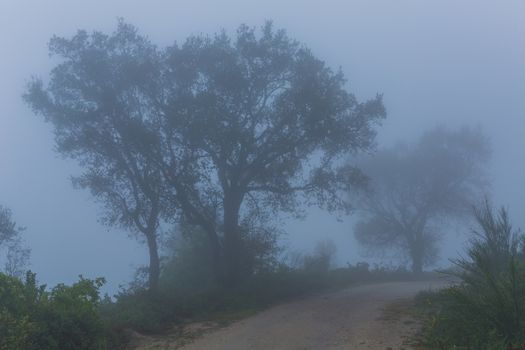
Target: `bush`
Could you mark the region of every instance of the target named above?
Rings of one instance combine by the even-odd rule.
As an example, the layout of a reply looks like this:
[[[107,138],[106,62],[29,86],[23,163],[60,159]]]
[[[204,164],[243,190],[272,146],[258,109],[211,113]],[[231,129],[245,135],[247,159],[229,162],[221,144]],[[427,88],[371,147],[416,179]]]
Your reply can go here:
[[[104,325],[99,313],[99,288],[105,283],[103,279],[90,280],[82,278],[76,283],[70,286],[59,284],[48,292],[44,286],[37,286],[35,273],[28,272],[24,281],[0,273],[0,349],[78,349],[93,350],[106,349]]]
[[[303,261],[304,269],[308,271],[325,273],[329,271],[333,266],[337,249],[333,241],[329,240],[324,240],[317,243],[314,249],[313,254],[304,256]]]
[[[525,258],[523,250],[523,236],[514,231],[508,217],[507,211],[503,208],[496,214],[487,201],[480,209],[476,210],[476,217],[480,230],[474,231],[475,235],[467,252],[467,258],[456,261],[459,271],[453,274],[462,281],[457,285],[443,290],[437,293],[419,296],[420,304],[426,312],[424,332],[425,338],[428,344],[443,349],[512,349],[525,347]]]

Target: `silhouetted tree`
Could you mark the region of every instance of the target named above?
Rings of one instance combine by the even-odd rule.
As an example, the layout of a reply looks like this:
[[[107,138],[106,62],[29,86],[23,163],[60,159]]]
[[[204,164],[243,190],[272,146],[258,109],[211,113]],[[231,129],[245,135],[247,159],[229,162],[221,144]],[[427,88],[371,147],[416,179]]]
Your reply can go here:
[[[159,215],[181,219],[204,230],[210,240],[217,273],[224,282],[235,282],[242,276],[243,230],[262,226],[279,211],[298,213],[302,207],[299,202],[315,203],[332,210],[349,208],[341,194],[363,179],[354,167],[338,166],[341,155],[368,149],[372,146],[375,134],[373,127],[385,114],[380,96],[361,104],[345,88],[345,81],[341,72],[334,73],[302,45],[288,38],[284,31],[274,31],[270,22],[263,26],[261,36],[246,26],[240,26],[234,39],[223,32],[213,37],[190,36],[182,46],[174,45],[160,52],[128,25],[121,23],[113,35],[79,33],[71,40],[53,38],[50,50],[66,59],[53,70],[49,87],[36,80],[25,97],[35,109],[54,123],[60,152],[78,159],[87,171],[79,182],[93,190],[116,215],[140,228],[133,216],[152,218],[153,227],[157,227]]]
[[[12,219],[12,214],[10,210],[1,206],[0,207],[0,245],[6,245],[17,237],[19,233],[16,223]]]
[[[149,288],[155,289],[159,279],[158,230],[162,210],[161,205],[162,180],[161,175],[145,151],[156,141],[157,136],[152,117],[153,109],[150,95],[158,91],[160,61],[155,47],[144,38],[138,35],[133,27],[120,22],[117,31],[110,36],[97,32],[90,35],[81,30],[70,40],[53,37],[49,45],[51,53],[61,57],[62,61],[52,70],[49,85],[45,88],[40,80],[33,81],[24,97],[34,111],[43,115],[55,128],[55,138],[58,152],[78,161],[84,170],[83,174],[73,179],[77,186],[89,189],[96,199],[101,201],[105,209],[103,222],[110,225],[119,225],[141,235],[147,243],[150,258],[149,271]]]
[[[202,227],[216,243],[217,255],[224,257],[226,279],[231,282],[239,278],[243,244],[241,227],[248,218],[282,211],[294,213],[301,209],[300,198],[333,209],[347,208],[347,204],[340,195],[345,186],[354,184],[362,178],[357,170],[351,167],[337,167],[337,160],[341,155],[368,149],[372,144],[375,134],[373,127],[385,114],[380,97],[361,104],[344,87],[345,81],[341,72],[334,73],[301,44],[289,38],[283,30],[275,31],[270,23],[266,23],[258,37],[256,30],[241,25],[232,39],[223,32],[213,37],[191,37],[181,46],[173,46],[167,50],[166,78],[168,82],[163,140],[169,150],[180,145],[178,137],[198,161],[192,180],[185,183],[180,176],[171,176],[170,163],[163,161],[165,177],[176,189],[177,202],[189,221]],[[170,155],[166,150],[158,154]]]
[[[437,246],[446,219],[462,218],[471,213],[471,208],[480,198],[487,184],[485,166],[490,154],[488,141],[479,130],[464,128],[457,131],[451,131],[444,128],[437,128],[424,134],[416,144],[411,146],[403,145],[381,151],[361,163],[363,171],[370,177],[369,190],[364,193],[359,205],[362,210],[362,217],[355,227],[355,235],[359,242],[372,250],[397,249],[411,261],[413,272],[421,272],[424,266],[434,262],[438,251]]]
[[[12,213],[10,209],[0,206],[0,248],[6,252],[5,261],[5,266],[4,270],[8,275],[20,277],[25,272],[23,271],[27,264],[29,259],[29,249],[23,246],[20,235],[24,229],[18,226],[12,217]]]

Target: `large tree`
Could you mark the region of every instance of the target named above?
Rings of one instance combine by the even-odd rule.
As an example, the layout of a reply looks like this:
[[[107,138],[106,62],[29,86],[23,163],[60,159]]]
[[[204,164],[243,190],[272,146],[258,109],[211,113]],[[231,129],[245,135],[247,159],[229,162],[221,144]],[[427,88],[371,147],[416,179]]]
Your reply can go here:
[[[56,127],[59,150],[68,155],[78,158],[87,170],[87,181],[80,182],[99,193],[99,184],[116,175],[120,186],[110,185],[112,195],[103,187],[103,201],[108,204],[108,198],[132,197],[139,209],[130,211],[151,213],[151,192],[163,202],[159,214],[201,227],[210,239],[218,275],[226,282],[235,282],[242,276],[244,233],[262,225],[272,215],[282,211],[297,213],[302,208],[301,201],[318,204],[331,209],[348,209],[348,204],[341,194],[363,177],[352,166],[338,166],[342,155],[369,149],[375,137],[374,126],[385,114],[380,96],[361,104],[346,88],[343,74],[331,70],[302,45],[288,37],[284,31],[275,31],[268,22],[259,34],[252,28],[240,26],[234,39],[223,32],[212,37],[194,36],[179,44],[159,51],[129,26],[122,23],[113,35],[79,33],[70,40],[54,38],[51,49],[66,60],[55,68],[48,87],[37,81],[33,83],[27,96],[36,111],[48,117]],[[121,199],[117,214],[129,207]],[[136,164],[140,174],[125,169]]]
[[[361,217],[355,226],[355,235],[360,243],[374,251],[393,250],[410,261],[414,272],[421,272],[424,267],[434,262],[437,257],[439,239],[447,226],[447,220],[464,218],[470,213],[472,208],[482,197],[487,187],[486,167],[490,152],[487,138],[479,130],[465,127],[455,131],[440,127],[423,134],[417,143],[410,145],[401,145],[380,151],[359,163],[370,180],[368,190],[363,193],[360,201]]]
[[[167,51],[167,87],[163,144],[170,150],[180,146],[179,138],[199,163],[191,181],[183,182],[166,166],[164,172],[168,180],[176,189],[175,194],[181,210],[191,222],[205,229],[217,248],[216,253],[223,265],[227,281],[235,281],[241,272],[243,243],[241,232],[247,221],[281,211],[296,212],[302,207],[300,199],[310,200],[333,209],[345,209],[347,204],[340,195],[344,186],[353,184],[362,178],[354,167],[338,167],[338,159],[341,155],[368,149],[372,146],[375,133],[373,127],[385,114],[380,96],[361,104],[345,88],[345,81],[342,72],[334,73],[301,44],[289,38],[284,31],[274,31],[271,24],[267,22],[258,36],[255,30],[246,26],[239,27],[236,37],[231,38],[223,32],[213,37],[191,37],[181,46],[170,47]],[[168,155],[174,152],[164,151],[158,154]],[[173,164],[162,160],[162,166]]]

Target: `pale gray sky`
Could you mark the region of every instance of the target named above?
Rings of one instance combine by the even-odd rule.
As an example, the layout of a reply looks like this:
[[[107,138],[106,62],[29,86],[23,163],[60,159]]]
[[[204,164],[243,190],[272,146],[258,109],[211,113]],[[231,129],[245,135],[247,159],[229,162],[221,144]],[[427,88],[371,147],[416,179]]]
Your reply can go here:
[[[212,33],[223,28],[231,30],[242,23],[258,26],[268,19],[311,48],[317,56],[335,68],[341,66],[349,81],[349,88],[361,99],[372,97],[377,92],[383,93],[389,117],[379,132],[379,143],[386,146],[399,139],[415,136],[424,129],[440,124],[455,126],[466,123],[482,125],[492,138],[494,150],[493,172],[495,202],[509,205],[515,222],[524,228],[525,158],[525,1],[438,0],[395,0],[332,1],[284,0],[170,1],[90,0],[1,0],[0,5],[0,189],[0,203],[12,208],[17,222],[27,227],[26,240],[32,249],[32,267],[43,283],[73,282],[79,273],[89,277],[106,276],[109,291],[130,279],[133,267],[146,262],[145,248],[127,238],[125,233],[107,229],[97,223],[97,207],[86,192],[73,190],[68,177],[77,171],[74,164],[54,154],[51,130],[23,104],[20,97],[29,78],[34,74],[44,77],[53,64],[47,53],[47,43],[51,35],[70,36],[78,29],[112,31],[119,16],[135,25],[155,43],[166,45],[196,33]],[[319,239],[330,236],[338,243],[341,262],[360,260],[349,222],[340,223],[330,216],[313,210],[306,222],[289,222],[289,244],[300,249],[308,249]],[[452,256],[460,247],[449,244],[444,250],[444,256]]]

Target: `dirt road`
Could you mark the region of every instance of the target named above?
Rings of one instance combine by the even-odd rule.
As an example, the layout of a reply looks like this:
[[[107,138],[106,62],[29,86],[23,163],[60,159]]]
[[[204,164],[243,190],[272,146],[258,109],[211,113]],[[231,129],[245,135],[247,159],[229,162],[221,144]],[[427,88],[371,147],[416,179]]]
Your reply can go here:
[[[301,300],[276,306],[243,320],[234,323],[227,327],[207,333],[193,342],[182,347],[183,350],[284,350],[365,349],[369,350],[402,349],[410,349],[404,340],[413,333],[417,327],[412,318],[405,310],[406,303],[419,291],[443,287],[447,283],[443,281],[391,282],[355,286],[341,291],[309,297]],[[171,349],[167,343],[147,349]]]

